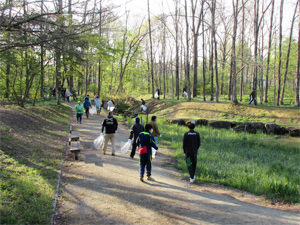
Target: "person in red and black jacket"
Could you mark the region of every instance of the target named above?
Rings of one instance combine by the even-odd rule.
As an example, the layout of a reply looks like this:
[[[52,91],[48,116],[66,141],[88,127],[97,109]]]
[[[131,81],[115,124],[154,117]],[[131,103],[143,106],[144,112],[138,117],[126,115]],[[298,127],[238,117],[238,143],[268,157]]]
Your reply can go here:
[[[151,180],[152,158],[152,147],[157,150],[158,150],[158,148],[155,143],[153,136],[151,134],[153,130],[151,124],[146,124],[145,127],[145,131],[144,131],[139,134],[137,143],[139,147],[140,163],[140,181],[144,182],[143,177],[145,172],[145,168],[146,166],[147,174],[147,180]]]
[[[194,131],[195,125],[194,123],[189,123],[188,125],[189,131],[184,134],[183,141],[183,149],[186,160],[186,162],[190,176],[190,183],[193,183],[195,180],[195,174],[197,162],[197,154],[201,143],[200,136],[198,132]]]

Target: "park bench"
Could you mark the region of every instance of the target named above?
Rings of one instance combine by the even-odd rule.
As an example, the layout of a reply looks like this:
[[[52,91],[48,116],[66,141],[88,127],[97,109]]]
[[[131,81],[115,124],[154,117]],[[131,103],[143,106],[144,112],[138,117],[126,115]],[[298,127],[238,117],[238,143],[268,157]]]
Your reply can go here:
[[[80,151],[80,141],[74,141],[76,142],[71,142],[70,148],[70,152],[74,153],[75,155],[75,160],[78,160],[78,155]]]
[[[80,145],[79,136],[79,132],[77,132],[73,131],[73,127],[71,124],[69,127],[69,134],[70,132],[68,140],[70,147],[70,152],[75,154],[75,160],[78,160],[78,155],[80,151]]]

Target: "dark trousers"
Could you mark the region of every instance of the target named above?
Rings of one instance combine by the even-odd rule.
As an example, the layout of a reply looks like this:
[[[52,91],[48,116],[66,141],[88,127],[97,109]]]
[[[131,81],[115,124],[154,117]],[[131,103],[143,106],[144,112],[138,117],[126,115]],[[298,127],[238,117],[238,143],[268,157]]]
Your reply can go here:
[[[81,113],[77,113],[77,121],[78,123],[80,120],[80,124],[82,120],[82,114]]]
[[[254,100],[254,105],[258,105],[257,104],[256,98],[252,98],[250,102],[249,101],[249,106]]]
[[[143,177],[145,172],[145,168],[146,166],[147,173],[147,177],[150,177],[151,176],[152,160],[152,155],[148,154],[141,154],[140,157],[140,177]]]
[[[186,157],[186,162],[187,166],[190,176],[190,178],[194,179],[192,178],[194,178],[197,164],[197,154],[193,154]]]
[[[136,140],[133,140],[132,146],[132,150],[130,156],[133,158],[135,154],[137,145]]]

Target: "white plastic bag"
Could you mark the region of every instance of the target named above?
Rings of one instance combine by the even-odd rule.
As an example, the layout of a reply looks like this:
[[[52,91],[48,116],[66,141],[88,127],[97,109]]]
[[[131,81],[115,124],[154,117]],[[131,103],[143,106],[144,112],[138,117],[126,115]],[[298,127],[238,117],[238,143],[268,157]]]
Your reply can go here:
[[[129,141],[125,142],[121,141],[121,153],[126,154],[126,153],[129,149],[131,145],[131,141]]]
[[[154,96],[156,98],[158,98],[158,93],[156,92]]]
[[[90,112],[90,115],[93,116],[93,114],[94,114],[96,110],[95,111],[95,107],[93,107]]]
[[[157,150],[156,151],[153,147],[152,150],[152,158],[156,158],[155,157]]]
[[[104,135],[102,134],[101,134],[97,137],[98,138],[94,140],[94,145],[97,150],[99,150],[103,144],[104,139]]]
[[[108,105],[107,110],[112,112],[115,108],[114,106],[109,107]]]
[[[142,110],[145,111],[146,111],[147,107],[144,105],[142,105]]]

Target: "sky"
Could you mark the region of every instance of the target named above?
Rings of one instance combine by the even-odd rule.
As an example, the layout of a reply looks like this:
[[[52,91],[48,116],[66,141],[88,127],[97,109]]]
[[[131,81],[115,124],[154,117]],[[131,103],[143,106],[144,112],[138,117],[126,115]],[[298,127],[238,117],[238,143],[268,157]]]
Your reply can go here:
[[[120,10],[119,8],[120,13],[125,12],[125,9],[130,11],[134,15],[143,15],[147,16],[147,0],[110,0],[109,2],[113,3],[117,5],[121,5]],[[292,18],[294,10],[295,2],[298,0],[285,0],[284,3],[283,26],[284,26],[283,31],[288,37]],[[164,11],[168,12],[170,8],[174,10],[174,0],[150,0],[150,14],[155,15],[162,13],[162,4],[164,7]],[[275,0],[275,11],[277,19],[276,18],[278,24],[279,10],[280,0]],[[222,0],[228,5],[230,12],[232,7],[232,0]],[[296,20],[294,28],[294,37],[297,36],[297,32],[298,28],[297,22]],[[181,4],[184,4],[184,0],[180,0]],[[187,0],[188,4],[191,0]],[[269,16],[265,19],[269,20]],[[267,3],[270,0],[266,0]]]

